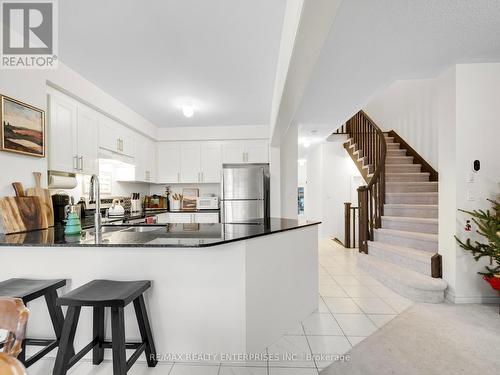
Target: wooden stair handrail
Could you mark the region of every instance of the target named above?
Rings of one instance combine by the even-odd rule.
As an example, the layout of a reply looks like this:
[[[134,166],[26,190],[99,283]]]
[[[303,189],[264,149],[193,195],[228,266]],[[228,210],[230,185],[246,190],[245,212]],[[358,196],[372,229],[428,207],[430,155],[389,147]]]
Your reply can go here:
[[[370,168],[372,168],[371,176],[366,185],[358,187],[359,225],[359,251],[367,253],[368,249],[367,240],[373,240],[374,234],[374,229],[381,227],[381,218],[383,214],[385,199],[385,166],[387,150],[387,146],[384,134],[372,119],[362,110],[346,122],[347,133],[354,143],[356,151],[359,151],[362,157],[364,167],[361,167],[356,159],[355,161],[362,172],[365,167],[369,170],[361,174],[366,178],[370,173]],[[355,155],[349,152],[352,158]]]

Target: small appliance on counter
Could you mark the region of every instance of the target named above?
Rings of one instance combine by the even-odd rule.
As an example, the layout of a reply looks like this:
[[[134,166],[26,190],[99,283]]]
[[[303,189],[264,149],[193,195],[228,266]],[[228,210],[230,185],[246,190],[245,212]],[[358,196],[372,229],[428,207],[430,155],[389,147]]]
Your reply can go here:
[[[54,212],[54,224],[62,224],[66,220],[68,212],[68,208],[70,205],[70,198],[68,194],[64,193],[57,193],[52,195],[52,200]]]
[[[197,197],[196,200],[196,209],[199,210],[210,210],[219,209],[219,198],[217,197]]]
[[[145,196],[144,203],[144,207],[146,211],[165,209],[167,208],[166,197],[158,195],[153,195],[151,196]]]
[[[111,206],[108,210],[108,217],[123,217],[125,213],[125,209],[121,204],[119,199],[114,199]]]

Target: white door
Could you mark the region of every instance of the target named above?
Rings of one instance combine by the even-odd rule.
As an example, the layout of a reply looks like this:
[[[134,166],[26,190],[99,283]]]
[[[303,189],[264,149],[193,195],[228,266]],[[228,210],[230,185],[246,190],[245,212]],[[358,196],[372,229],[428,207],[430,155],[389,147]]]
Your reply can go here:
[[[256,140],[254,141],[249,141],[245,142],[245,151],[246,155],[245,158],[245,162],[250,163],[269,163],[269,142],[266,140]]]
[[[185,183],[197,183],[201,182],[201,169],[200,164],[201,160],[200,147],[200,142],[183,142],[180,146],[180,182]]]
[[[221,178],[222,162],[222,153],[221,144],[218,142],[203,142],[201,145],[201,182],[206,183],[220,183]]]
[[[78,129],[77,133],[78,151],[78,167],[80,172],[86,174],[98,174],[98,118],[97,113],[80,105],[78,109]]]
[[[159,183],[176,183],[180,182],[180,150],[179,143],[165,142],[161,142],[157,144],[157,179]]]
[[[77,161],[77,147],[76,143],[77,135],[77,104],[58,95],[50,94],[48,98],[49,102],[49,151],[48,155],[49,159],[49,170],[72,173],[76,172],[78,168]]]
[[[242,141],[229,141],[223,145],[223,163],[244,163],[244,158],[245,146]]]

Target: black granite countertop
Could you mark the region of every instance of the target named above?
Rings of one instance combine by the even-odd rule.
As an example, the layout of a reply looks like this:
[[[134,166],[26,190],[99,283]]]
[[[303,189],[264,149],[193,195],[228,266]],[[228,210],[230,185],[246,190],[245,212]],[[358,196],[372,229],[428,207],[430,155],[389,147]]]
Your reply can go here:
[[[53,246],[70,247],[208,247],[272,234],[319,224],[319,222],[308,222],[289,219],[271,218],[266,224],[259,222],[232,224],[134,224],[119,225],[111,223],[103,226],[101,236],[96,237],[93,229],[83,230],[80,236],[64,236],[64,227],[60,226],[48,229],[17,234],[0,235],[0,246],[16,246],[49,247]]]

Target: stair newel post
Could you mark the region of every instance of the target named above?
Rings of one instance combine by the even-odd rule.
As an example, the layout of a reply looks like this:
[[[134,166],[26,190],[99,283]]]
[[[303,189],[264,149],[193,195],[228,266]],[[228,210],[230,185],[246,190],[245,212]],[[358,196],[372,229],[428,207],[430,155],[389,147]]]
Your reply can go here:
[[[368,234],[368,190],[366,186],[362,186],[358,188],[359,216],[359,229],[358,233],[359,239],[359,252],[367,253],[368,251],[367,244],[369,232]]]
[[[350,233],[351,235],[351,229],[350,225],[351,221],[351,204],[350,202],[346,202],[344,203],[345,207],[345,213],[344,211],[345,220],[345,224],[344,226],[345,230],[344,239],[344,243],[346,248],[350,248],[351,246],[351,238]]]

